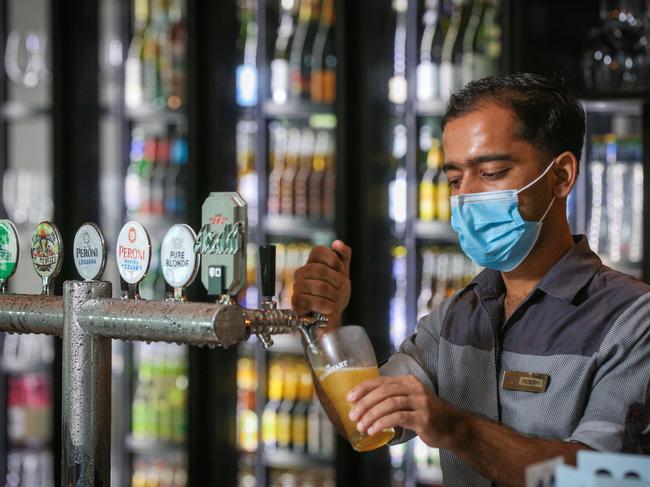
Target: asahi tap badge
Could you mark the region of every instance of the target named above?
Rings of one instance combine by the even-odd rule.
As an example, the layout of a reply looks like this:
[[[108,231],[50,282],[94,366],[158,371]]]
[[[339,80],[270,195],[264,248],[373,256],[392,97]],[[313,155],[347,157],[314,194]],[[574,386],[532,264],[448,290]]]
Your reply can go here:
[[[80,276],[85,280],[96,280],[100,278],[104,271],[106,263],[107,255],[105,240],[101,230],[95,223],[85,223],[77,230],[74,240],[74,262]]]
[[[35,230],[32,235],[31,246],[31,251],[32,261],[36,271],[42,280],[42,294],[48,295],[52,293],[51,282],[59,273],[61,269],[63,258],[63,248],[62,239],[59,230],[53,223],[47,222],[42,222],[37,225]]]
[[[247,207],[245,201],[236,192],[226,192],[222,193],[211,193],[204,203],[202,209],[202,216],[203,226],[197,238],[194,250],[202,256],[201,279],[204,286],[210,295],[222,295],[226,294],[232,297],[236,296],[246,282]]]
[[[161,263],[163,275],[166,281],[174,290],[174,300],[185,301],[184,290],[195,278],[198,271],[200,260],[200,256],[195,253],[194,247],[196,240],[196,235],[192,228],[184,224],[176,224],[170,228],[162,242],[161,249]]]
[[[133,221],[129,221],[122,228],[119,234],[116,247],[116,254],[119,273],[124,281],[128,284],[129,292],[129,297],[134,298],[138,297],[138,285],[146,275],[149,269],[151,258],[151,244],[149,236],[145,229],[140,223]]]
[[[19,258],[19,249],[20,249],[18,233],[13,223],[8,220],[0,220],[0,293],[5,293],[8,280],[12,277],[16,270]]]

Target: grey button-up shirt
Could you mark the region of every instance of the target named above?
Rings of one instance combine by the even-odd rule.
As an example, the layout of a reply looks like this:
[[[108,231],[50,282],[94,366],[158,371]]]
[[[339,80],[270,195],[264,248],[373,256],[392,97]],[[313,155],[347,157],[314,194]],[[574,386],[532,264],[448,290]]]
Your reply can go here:
[[[554,265],[509,319],[504,321],[505,287],[499,272],[485,269],[467,286],[419,322],[415,334],[405,340],[400,349],[381,369],[382,375],[414,375],[450,404],[507,426],[527,436],[580,442],[596,450],[617,451],[622,450],[627,412],[633,403],[645,404],[649,392],[650,370],[650,286],[605,266],[589,247],[586,237],[575,237],[576,245]],[[491,486],[490,482],[449,451],[441,450],[441,461],[445,487]],[[546,392],[538,393],[504,389],[500,386],[506,370],[548,374],[550,379]],[[405,441],[412,437],[407,431],[400,440]]]

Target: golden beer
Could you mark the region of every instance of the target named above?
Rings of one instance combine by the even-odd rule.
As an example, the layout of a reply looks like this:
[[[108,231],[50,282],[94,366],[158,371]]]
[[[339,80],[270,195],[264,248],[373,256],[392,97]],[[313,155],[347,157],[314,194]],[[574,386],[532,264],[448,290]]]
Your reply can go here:
[[[330,371],[324,368],[319,368],[315,370],[317,376],[322,387],[335,409],[343,426],[348,439],[355,450],[361,452],[370,451],[385,445],[394,437],[394,429],[390,428],[370,436],[357,430],[356,423],[349,419],[349,414],[353,406],[346,398],[347,394],[360,383],[378,377],[380,372],[376,367],[345,367]]]

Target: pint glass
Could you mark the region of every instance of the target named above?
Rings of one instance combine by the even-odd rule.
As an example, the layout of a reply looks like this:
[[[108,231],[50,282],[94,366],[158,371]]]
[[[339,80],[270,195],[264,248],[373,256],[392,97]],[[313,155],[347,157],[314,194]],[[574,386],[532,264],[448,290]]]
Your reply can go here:
[[[349,413],[353,406],[346,398],[347,394],[356,386],[365,381],[380,376],[374,351],[365,330],[358,326],[346,326],[324,334],[318,341],[318,346],[309,348],[308,354],[312,368],[320,386],[320,395],[326,395],[321,400],[325,409],[333,420],[345,434],[354,449],[361,452],[368,451],[381,447],[390,441],[395,435],[394,429],[390,428],[370,436],[357,430],[356,423],[349,419]]]

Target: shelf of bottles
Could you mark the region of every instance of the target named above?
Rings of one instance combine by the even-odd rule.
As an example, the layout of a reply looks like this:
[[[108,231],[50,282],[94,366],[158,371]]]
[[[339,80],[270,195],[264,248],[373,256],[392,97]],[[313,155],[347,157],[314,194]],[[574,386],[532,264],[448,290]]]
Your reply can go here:
[[[142,299],[163,299],[168,297],[158,255],[164,235],[173,224],[187,221],[188,189],[188,152],[186,99],[187,29],[185,0],[129,0],[125,2],[103,0],[100,4],[100,69],[101,136],[102,178],[100,187],[103,204],[99,222],[105,230],[109,247],[116,241],[119,230],[126,221],[135,220],[144,225],[150,235],[152,246],[152,260],[149,272],[139,288]],[[165,485],[181,487],[187,485],[187,348],[179,345],[151,344],[138,345],[115,342],[113,349],[114,406],[119,413],[114,423],[114,476],[122,486]],[[106,278],[112,281],[116,290],[120,289],[114,258],[114,249],[109,248]]]
[[[578,231],[587,235],[591,246],[609,266],[637,277],[642,277],[644,220],[643,216],[644,178],[641,111],[641,102],[590,101],[585,103],[587,126],[587,133],[583,159],[584,176],[577,187],[569,209],[572,222]]]
[[[3,52],[2,93],[0,101],[0,140],[2,149],[0,167],[3,213],[15,222],[21,242],[19,266],[8,291],[18,293],[38,293],[41,289],[41,283],[30,262],[31,233],[36,224],[53,216],[53,183],[51,175],[51,119],[52,97],[50,2],[45,0],[3,2]],[[0,334],[0,412],[2,429],[0,443],[0,483],[13,486],[40,485],[46,487],[54,485],[53,430],[53,384],[54,340],[50,337],[27,335],[20,336]]]
[[[265,464],[269,471],[267,475],[269,485],[283,485],[291,479],[313,480],[314,485],[333,485],[334,471],[334,450],[336,435],[334,428],[322,409],[318,400],[315,396],[310,369],[302,355],[297,355],[290,350],[283,348],[269,357],[267,370],[263,371],[267,378],[263,405],[256,405],[259,369],[253,357],[242,353],[238,361],[238,444],[243,454],[252,454],[263,444]],[[241,486],[255,485],[255,475],[250,456],[244,456],[239,481]],[[298,482],[293,485],[304,485]]]
[[[388,189],[388,215],[392,230],[393,244],[391,252],[393,285],[389,308],[389,334],[394,350],[414,330],[417,319],[425,315],[472,279],[479,269],[464,257],[457,245],[457,235],[451,230],[450,185],[442,168],[444,161],[441,122],[449,96],[471,81],[498,72],[501,56],[501,6],[499,0],[392,0],[394,22],[393,69],[387,87],[388,100],[392,109],[390,157],[391,173]],[[394,485],[440,485],[442,481],[437,450],[431,449],[417,439],[406,445],[390,447]]]
[[[237,4],[240,29],[238,45],[239,61],[236,67],[236,99],[239,109],[236,136],[239,192],[248,202],[251,243],[248,248],[248,285],[239,299],[249,306],[257,306],[259,295],[256,276],[257,245],[270,242],[277,245],[276,297],[279,307],[290,308],[294,271],[305,263],[313,244],[330,244],[335,237],[336,145],[337,118],[335,108],[336,85],[335,20],[334,0],[239,0]],[[315,399],[299,336],[275,337],[271,352],[262,351],[259,344],[240,346],[238,382],[239,386],[238,431],[240,457],[239,485],[334,485],[334,443],[330,424]],[[258,83],[261,70],[268,74],[263,87]],[[261,46],[261,39],[270,39],[268,46]],[[259,18],[267,19],[264,25],[259,24]]]

